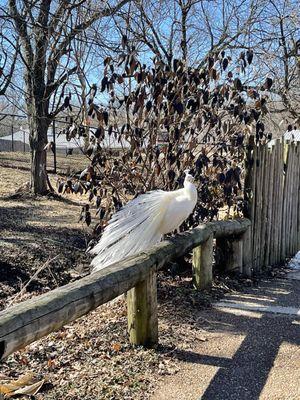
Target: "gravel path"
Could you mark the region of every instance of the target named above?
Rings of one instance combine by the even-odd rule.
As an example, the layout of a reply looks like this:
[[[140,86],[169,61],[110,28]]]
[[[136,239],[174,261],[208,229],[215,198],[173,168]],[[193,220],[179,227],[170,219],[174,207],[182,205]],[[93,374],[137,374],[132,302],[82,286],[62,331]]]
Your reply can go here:
[[[156,400],[170,399],[175,400],[256,400],[300,400],[300,293],[299,276],[295,278],[295,270],[292,275],[287,275],[289,279],[278,279],[270,281],[264,281],[256,288],[250,288],[241,294],[227,295],[222,303],[216,304],[214,309],[201,313],[203,319],[207,320],[206,335],[207,341],[200,343],[195,342],[193,350],[188,352],[178,352],[180,372],[163,380],[151,399]],[[282,310],[292,310],[293,312],[282,314]]]

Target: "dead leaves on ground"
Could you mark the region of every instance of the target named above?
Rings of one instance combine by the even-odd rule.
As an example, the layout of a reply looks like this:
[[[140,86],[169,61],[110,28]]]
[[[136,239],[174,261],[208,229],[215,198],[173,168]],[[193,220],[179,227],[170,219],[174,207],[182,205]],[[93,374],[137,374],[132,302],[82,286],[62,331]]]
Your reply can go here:
[[[37,375],[42,377],[47,376],[47,383],[35,397],[50,400],[67,400],[76,399],[89,400],[93,399],[110,400],[123,400],[127,399],[144,400],[149,399],[156,381],[164,376],[176,374],[180,367],[177,356],[177,350],[190,351],[195,345],[195,340],[204,341],[207,333],[198,324],[199,314],[190,311],[207,305],[207,296],[191,289],[190,278],[176,279],[161,275],[159,279],[159,296],[160,300],[159,315],[161,337],[160,346],[156,349],[145,349],[139,346],[133,347],[128,342],[126,301],[122,298],[113,303],[105,305],[86,316],[43,339],[29,345],[27,349],[9,356],[3,366],[3,373],[15,376],[21,375],[25,369],[34,371]],[[50,379],[52,384],[48,387]],[[0,374],[0,383],[2,378]]]
[[[46,380],[45,378],[40,380],[39,381],[37,377],[34,373],[30,372],[21,376],[16,380],[12,380],[9,378],[4,376],[0,376],[0,400],[1,398],[5,399],[13,397],[17,397],[25,395],[29,396],[33,396],[37,394],[45,382]]]
[[[116,353],[117,351],[117,353],[121,350],[122,346],[120,343],[114,343],[112,344],[112,348]]]

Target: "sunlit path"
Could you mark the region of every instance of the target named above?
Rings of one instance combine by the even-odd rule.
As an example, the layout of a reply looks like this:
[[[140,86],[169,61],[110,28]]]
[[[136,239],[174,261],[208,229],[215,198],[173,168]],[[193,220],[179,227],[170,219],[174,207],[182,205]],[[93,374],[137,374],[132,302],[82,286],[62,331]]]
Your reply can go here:
[[[152,400],[172,399],[177,400],[252,400],[256,399],[265,400],[273,399],[288,400],[300,398],[300,388],[298,384],[300,377],[300,290],[296,268],[295,262],[292,270],[287,275],[288,279],[278,279],[260,282],[259,287],[246,289],[243,293],[237,293],[226,296],[221,302],[215,304],[213,310],[209,310],[202,315],[207,333],[207,341],[203,343],[195,343],[195,348],[191,351],[178,351],[181,369],[177,375],[164,379]]]

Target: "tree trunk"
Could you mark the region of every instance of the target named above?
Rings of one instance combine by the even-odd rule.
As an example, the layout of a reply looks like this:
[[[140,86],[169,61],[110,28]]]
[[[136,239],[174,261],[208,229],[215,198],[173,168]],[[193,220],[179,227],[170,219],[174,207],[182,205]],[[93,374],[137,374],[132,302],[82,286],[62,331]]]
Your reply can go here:
[[[29,117],[30,140],[31,152],[31,188],[34,193],[43,195],[48,192],[47,178],[46,165],[46,152],[44,149],[48,141],[47,136],[47,132],[50,124],[48,119],[45,115],[41,115],[40,110],[36,109]]]

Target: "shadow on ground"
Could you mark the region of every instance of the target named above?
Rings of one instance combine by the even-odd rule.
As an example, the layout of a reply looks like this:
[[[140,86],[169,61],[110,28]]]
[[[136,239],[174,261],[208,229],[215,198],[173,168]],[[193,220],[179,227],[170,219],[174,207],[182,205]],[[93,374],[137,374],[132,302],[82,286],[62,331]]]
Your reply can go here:
[[[172,382],[164,381],[164,388],[154,396],[154,399],[166,399],[169,395],[171,399],[236,400],[251,400],[260,399],[271,371],[275,364],[279,351],[283,352],[281,346],[284,344],[292,348],[282,355],[288,364],[294,348],[300,345],[300,324],[294,321],[296,317],[268,313],[235,312],[231,309],[212,309],[208,311],[197,312],[198,316],[193,321],[193,326],[212,333],[216,333],[219,338],[200,345],[195,344],[196,351],[180,349],[175,350],[172,356],[187,365],[187,371],[181,373],[186,375],[184,379],[189,381],[189,365],[203,372],[210,366],[216,367],[212,374],[209,382],[205,382],[200,375],[195,385],[186,382],[180,383],[181,375],[171,378]],[[288,306],[297,302],[299,308],[299,298],[300,290],[295,281],[279,280],[262,283],[263,288],[250,288],[246,290],[245,301],[251,301],[266,305],[274,304],[284,306]],[[273,391],[263,399],[298,399],[299,394],[297,382],[295,388],[298,394],[294,394],[290,385],[299,376],[300,362],[299,367],[294,369],[296,378],[292,376],[293,371],[289,371],[288,377],[285,382],[281,375],[278,385],[278,389],[276,384]],[[224,356],[224,348],[228,345],[226,341],[227,336],[237,343],[237,349],[233,355]],[[172,387],[178,385],[178,390],[173,388],[169,394],[165,396],[166,388],[170,382]],[[278,390],[284,390],[286,384],[286,395],[278,394]],[[279,367],[276,373],[282,374],[282,369],[280,365]],[[170,325],[174,317],[170,314]],[[268,391],[270,385],[268,381]]]
[[[17,299],[22,300],[68,283],[86,274],[89,270],[90,256],[84,252],[90,239],[88,233],[78,221],[81,207],[73,204],[66,204],[58,199],[29,197],[21,199],[7,200],[0,199],[0,249],[1,253],[0,268],[0,310],[12,302],[25,285],[29,282],[24,296]]]
[[[0,240],[2,241],[18,243],[21,245],[23,240],[28,241],[37,239],[46,241],[51,237],[59,242],[61,240],[69,243],[69,245],[76,246],[83,249],[86,247],[86,242],[84,238],[84,234],[81,226],[74,228],[67,226],[62,228],[62,225],[75,224],[78,220],[78,216],[71,213],[69,215],[55,215],[57,203],[55,202],[52,206],[40,204],[41,205],[35,203],[33,206],[27,204],[20,206],[14,204],[9,207],[0,207]],[[22,236],[22,240],[10,237],[7,233],[2,233],[5,231],[13,231],[17,234]],[[78,215],[80,209],[78,206]],[[63,206],[68,208],[68,205]]]

